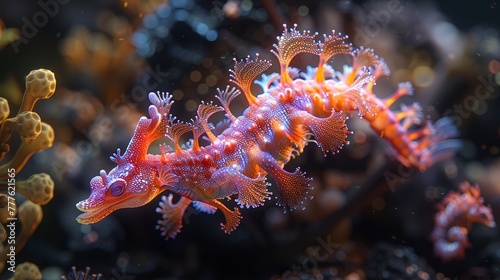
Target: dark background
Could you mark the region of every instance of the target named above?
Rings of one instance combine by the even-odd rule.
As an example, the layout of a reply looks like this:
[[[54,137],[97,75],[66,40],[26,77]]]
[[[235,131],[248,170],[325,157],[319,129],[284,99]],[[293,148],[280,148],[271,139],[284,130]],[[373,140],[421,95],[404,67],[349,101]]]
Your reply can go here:
[[[87,266],[103,274],[103,279],[285,279],[395,279],[425,277],[444,279],[500,279],[500,246],[498,230],[474,225],[468,235],[472,246],[461,261],[443,262],[434,256],[429,238],[437,204],[449,190],[457,190],[460,182],[467,180],[480,185],[485,202],[491,205],[495,216],[500,216],[500,160],[500,127],[498,90],[500,50],[498,1],[375,2],[365,1],[245,1],[238,2],[177,0],[163,3],[188,18],[156,17],[161,1],[83,1],[70,0],[65,4],[54,1],[0,1],[0,18],[6,28],[18,28],[24,41],[15,47],[9,44],[0,49],[0,95],[8,99],[12,111],[20,104],[25,76],[33,69],[45,68],[55,72],[58,90],[51,99],[38,101],[35,111],[55,129],[56,140],[52,148],[34,156],[18,177],[25,178],[38,171],[50,174],[55,183],[55,197],[44,209],[44,220],[18,256],[18,263],[29,261],[38,265],[46,279],[56,279],[67,274],[73,264],[81,271]],[[453,158],[437,164],[424,173],[403,169],[395,162],[387,145],[365,127],[355,116],[348,126],[354,133],[350,144],[337,155],[323,157],[316,145],[309,145],[304,154],[285,166],[288,171],[298,166],[314,178],[315,197],[305,210],[285,214],[271,201],[261,208],[242,210],[243,219],[239,228],[228,236],[220,230],[221,214],[192,214],[175,240],[164,241],[154,226],[160,217],[155,211],[159,198],[142,208],[118,210],[97,224],[82,226],[73,219],[79,214],[74,205],[89,195],[88,181],[102,169],[109,170],[114,167],[108,158],[119,146],[124,151],[139,117],[147,112],[146,92],[159,90],[173,92],[175,100],[172,113],[183,121],[192,118],[201,100],[213,101],[216,87],[226,88],[233,57],[240,59],[257,52],[265,59],[272,59],[274,65],[267,73],[278,71],[276,58],[269,52],[282,30],[282,24],[296,22],[302,28],[323,34],[333,29],[349,35],[354,47],[365,44],[386,60],[393,73],[378,81],[375,92],[382,97],[389,95],[400,82],[410,80],[415,86],[415,97],[403,99],[406,104],[421,102],[425,114],[433,121],[444,115],[453,118],[459,128],[462,147]],[[487,97],[465,117],[458,115],[453,106],[467,106],[466,99],[474,95],[482,80],[491,81]],[[44,18],[33,17],[44,10],[40,3],[56,3],[57,11],[33,32],[26,26]],[[294,66],[303,68],[318,61],[305,54],[294,60]],[[233,112],[239,116],[247,104],[238,98]],[[321,246],[328,240],[336,244],[328,250]],[[387,180],[387,174],[396,174],[396,182]],[[336,68],[350,60],[337,60]],[[216,38],[208,36],[208,31],[216,32]],[[5,272],[0,277],[5,280],[10,276]]]

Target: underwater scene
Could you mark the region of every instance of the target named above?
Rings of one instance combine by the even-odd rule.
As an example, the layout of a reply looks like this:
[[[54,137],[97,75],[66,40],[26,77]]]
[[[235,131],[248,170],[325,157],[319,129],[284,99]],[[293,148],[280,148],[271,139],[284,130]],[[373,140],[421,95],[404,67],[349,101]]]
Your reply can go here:
[[[78,0],[0,1],[0,124],[0,280],[69,280],[268,279],[272,280],[333,279],[500,279],[500,48],[500,7],[498,1],[422,1],[146,0],[84,1]]]

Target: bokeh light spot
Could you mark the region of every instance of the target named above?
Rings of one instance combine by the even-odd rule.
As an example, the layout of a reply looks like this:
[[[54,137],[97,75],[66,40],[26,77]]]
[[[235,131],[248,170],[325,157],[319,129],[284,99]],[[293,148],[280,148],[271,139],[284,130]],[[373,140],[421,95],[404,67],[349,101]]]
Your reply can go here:
[[[309,13],[309,8],[306,6],[303,5],[299,7],[298,10],[299,15],[305,17],[303,16],[307,16]]]
[[[430,67],[426,66],[419,66],[417,67],[416,67],[413,73],[413,80],[416,86],[423,87],[427,87],[431,85],[434,80],[435,75],[433,70]]]

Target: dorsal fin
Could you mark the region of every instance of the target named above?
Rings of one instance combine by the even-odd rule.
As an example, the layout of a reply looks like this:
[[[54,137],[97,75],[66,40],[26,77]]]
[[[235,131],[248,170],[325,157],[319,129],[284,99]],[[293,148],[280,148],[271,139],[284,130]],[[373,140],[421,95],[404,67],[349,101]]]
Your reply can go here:
[[[296,31],[297,23],[288,32],[286,24],[284,24],[284,31],[282,35],[277,37],[278,43],[272,46],[277,50],[271,50],[272,53],[275,54],[278,59],[280,64],[281,82],[282,85],[290,84],[292,80],[289,75],[288,71],[288,67],[292,59],[299,53],[309,53],[319,55],[319,50],[318,45],[314,40],[317,33],[311,35],[309,30],[305,30],[301,34],[297,29]]]
[[[233,123],[236,121],[236,117],[232,114],[229,107],[232,100],[242,93],[237,89],[234,87],[230,89],[229,84],[224,91],[221,91],[220,88],[217,88],[218,94],[216,97],[221,103],[221,104],[226,112],[226,117],[228,117]]]
[[[325,80],[324,71],[323,67],[328,60],[334,56],[338,54],[352,54],[352,48],[350,44],[345,43],[345,41],[348,37],[347,35],[343,36],[339,33],[335,35],[335,31],[331,31],[333,32],[333,36],[324,34],[324,43],[319,43],[321,51],[320,58],[315,78],[316,82],[322,82]]]
[[[127,161],[139,159],[142,160],[146,159],[148,149],[152,142],[165,136],[167,127],[171,121],[171,119],[168,114],[172,104],[173,104],[172,97],[170,94],[162,92],[155,93],[151,92],[147,95],[151,103],[148,109],[149,118],[145,116],[141,117],[138,122],[133,135],[125,152],[118,160]]]
[[[179,140],[182,135],[190,131],[191,131],[191,126],[183,122],[177,122],[173,123],[167,127],[166,136],[174,142],[175,148],[175,152],[180,154],[182,150],[179,143]]]
[[[214,143],[217,139],[217,138],[212,132],[207,122],[208,118],[213,114],[224,110],[223,108],[215,105],[211,102],[206,104],[202,101],[197,110],[197,112],[199,119],[200,124],[204,130],[208,137],[211,143]]]
[[[257,52],[255,60],[251,60],[249,55],[245,60],[236,61],[238,60],[234,59],[235,64],[234,69],[230,70],[231,74],[231,81],[233,82],[241,88],[250,106],[257,104],[257,100],[255,96],[251,93],[251,86],[255,78],[266,70],[272,65],[270,61],[266,60],[262,60],[258,59],[259,55]]]

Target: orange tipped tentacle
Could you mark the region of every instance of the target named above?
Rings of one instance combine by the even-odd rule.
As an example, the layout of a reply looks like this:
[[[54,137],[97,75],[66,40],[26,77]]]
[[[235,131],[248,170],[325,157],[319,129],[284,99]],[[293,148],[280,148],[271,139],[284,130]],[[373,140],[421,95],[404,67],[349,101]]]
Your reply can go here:
[[[421,124],[422,120],[422,111],[421,106],[417,103],[415,103],[410,106],[401,105],[402,111],[395,114],[397,118],[401,117],[403,118],[399,120],[402,126],[405,130],[407,130],[414,125],[418,125]]]
[[[348,36],[342,36],[340,33],[336,34],[335,31],[332,31],[333,35],[328,36],[324,33],[324,43],[319,43],[320,54],[320,58],[316,73],[314,79],[319,83],[325,82],[325,77],[324,68],[325,64],[334,56],[338,54],[352,54],[352,48],[350,44],[344,43]]]
[[[216,97],[221,103],[221,104],[226,112],[226,118],[227,116],[232,123],[236,122],[236,118],[231,112],[229,106],[233,99],[237,97],[241,92],[235,88],[234,87],[230,89],[229,84],[224,91],[221,91],[218,87],[217,92],[218,90],[218,95],[216,95]]]
[[[161,231],[161,235],[165,237],[165,239],[174,239],[175,237],[180,231],[182,227],[182,219],[185,211],[189,205],[193,200],[186,198],[182,196],[177,203],[172,203],[173,195],[170,193],[168,197],[162,196],[162,199],[159,204],[159,207],[156,208],[156,212],[162,214],[162,219],[158,221],[158,226],[157,224],[156,229]]]
[[[324,66],[326,62],[321,56],[316,71],[314,78],[317,81],[315,82],[321,83],[325,81],[325,75]]]
[[[256,97],[252,94],[251,90],[251,86],[256,77],[261,74],[271,66],[271,62],[266,60],[262,60],[258,59],[259,55],[257,52],[255,60],[251,60],[249,55],[245,60],[236,61],[238,60],[234,59],[235,65],[233,70],[230,70],[231,74],[231,81],[237,85],[241,88],[250,106],[258,105],[258,101]]]
[[[235,207],[232,211],[227,208],[224,204],[217,200],[211,200],[213,201],[206,202],[206,203],[219,209],[223,214],[225,218],[226,223],[225,224],[221,223],[221,228],[224,232],[228,234],[235,230],[239,225],[242,217],[241,216],[239,209]]]
[[[415,130],[412,131],[407,133],[408,137],[411,141],[414,141],[420,139],[420,138],[429,136],[433,134],[432,126],[429,122],[427,125],[422,128]]]
[[[407,95],[412,95],[413,93],[413,88],[411,84],[407,82],[406,83],[402,83],[398,84],[398,88],[394,93],[394,94],[389,97],[385,99],[383,99],[383,101],[387,107],[391,107],[400,97]]]
[[[389,69],[382,59],[377,56],[371,48],[366,48],[361,47],[354,51],[353,60],[353,72],[360,71],[363,67],[372,68],[376,73],[378,68],[379,73],[380,71],[379,75],[389,75]]]
[[[328,98],[330,103],[336,111],[343,111],[348,112],[356,109],[362,117],[369,117],[374,115],[379,105],[376,98],[371,93],[366,91],[366,85],[373,81],[373,77],[370,71],[365,71],[356,77],[356,78],[344,91],[340,93],[333,91],[328,93]]]
[[[285,171],[275,159],[268,153],[262,152],[259,157],[261,161],[260,165],[273,177],[278,187],[278,196],[277,194],[278,205],[292,209],[303,208],[304,199],[310,198],[309,191],[312,190],[310,183],[312,179],[305,177],[305,173],[300,172],[299,167],[292,173]]]
[[[191,122],[190,126],[193,136],[192,148],[194,151],[198,151],[200,150],[199,139],[201,135],[205,132],[205,129],[203,128],[201,119],[197,116],[196,116],[194,120],[191,120]]]
[[[209,117],[213,114],[224,110],[224,109],[211,103],[206,104],[202,101],[197,110],[197,112],[200,122],[201,125],[208,137],[211,143],[214,143],[217,139],[218,138],[214,135],[209,127],[208,122],[207,122]]]
[[[303,123],[308,126],[315,138],[318,145],[322,150],[325,156],[328,152],[337,153],[344,145],[348,144],[346,137],[349,132],[345,123],[346,117],[340,112],[332,111],[329,117],[323,118],[316,117],[306,112],[299,112],[296,117],[302,119]]]
[[[278,59],[280,64],[281,82],[282,86],[289,85],[292,83],[292,79],[289,74],[288,67],[292,59],[299,53],[309,53],[319,55],[318,44],[314,41],[316,34],[311,35],[307,30],[301,33],[296,29],[297,25],[295,23],[294,27],[288,30],[286,24],[284,24],[284,31],[281,36],[277,36],[278,43],[272,46],[276,49],[271,51]]]
[[[386,62],[382,59],[381,58],[375,68],[375,74],[374,72],[375,80],[376,80],[381,76],[389,76],[390,74],[390,70]]]
[[[169,139],[173,141],[175,148],[175,152],[178,154],[182,152],[182,150],[179,141],[182,135],[190,131],[191,131],[191,127],[187,124],[183,122],[175,122],[177,123],[173,123],[168,126],[167,125],[166,135]]]
[[[374,53],[373,49],[366,49],[361,47],[353,52],[353,70],[348,79],[353,79],[353,76],[363,72],[367,71],[371,72],[373,79],[367,83],[366,88],[366,92],[372,93],[372,89],[376,81],[380,76],[385,75],[389,75],[390,71],[386,63]]]
[[[422,117],[422,110],[421,106],[417,103],[413,103],[413,104],[409,106],[402,104],[401,107],[401,111],[397,112],[395,112],[396,118],[398,121],[402,121],[405,119],[410,119],[412,120],[414,124],[419,124]]]
[[[241,207],[254,208],[264,205],[265,200],[269,200],[272,193],[267,190],[266,176],[260,176],[260,175],[255,178],[249,178],[243,175],[241,175],[238,181],[238,197],[236,200],[237,204]]]
[[[290,117],[290,122],[284,123],[283,121],[275,119],[271,120],[270,127],[275,131],[276,137],[280,137],[282,135],[292,142],[301,152],[306,144],[306,138],[309,134],[307,129],[303,123],[303,120],[294,117]]]

